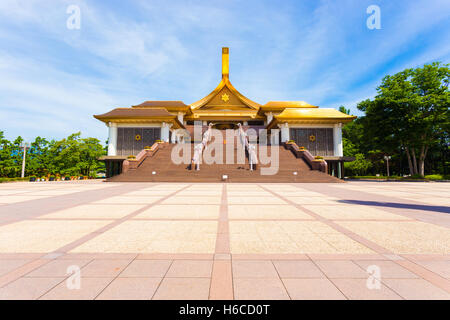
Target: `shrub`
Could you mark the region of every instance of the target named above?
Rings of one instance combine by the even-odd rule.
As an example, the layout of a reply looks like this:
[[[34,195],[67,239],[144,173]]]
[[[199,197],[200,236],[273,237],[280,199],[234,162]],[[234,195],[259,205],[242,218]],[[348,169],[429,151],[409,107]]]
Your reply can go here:
[[[355,161],[349,162],[344,164],[346,170],[348,170],[350,175],[360,176],[364,176],[372,165],[370,161],[365,159],[364,154],[359,153],[355,155]]]
[[[450,180],[450,175],[433,174],[431,175],[427,175],[426,174],[425,179],[432,180]]]
[[[17,177],[12,178],[4,177],[0,177],[0,183],[6,182],[23,181],[27,181],[31,178],[29,177],[23,177],[25,178]]]

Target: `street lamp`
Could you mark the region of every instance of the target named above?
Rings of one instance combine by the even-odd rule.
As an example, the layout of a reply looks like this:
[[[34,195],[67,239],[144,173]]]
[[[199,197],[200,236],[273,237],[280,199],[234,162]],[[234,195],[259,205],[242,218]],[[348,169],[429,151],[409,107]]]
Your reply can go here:
[[[23,147],[23,157],[22,168],[21,177],[24,178],[25,174],[25,168],[26,156],[26,152],[27,148],[30,148],[30,144],[24,141],[23,141],[20,146],[22,149]]]
[[[385,161],[386,159],[387,167],[387,177],[389,177],[389,161],[391,158],[391,156],[384,156]]]

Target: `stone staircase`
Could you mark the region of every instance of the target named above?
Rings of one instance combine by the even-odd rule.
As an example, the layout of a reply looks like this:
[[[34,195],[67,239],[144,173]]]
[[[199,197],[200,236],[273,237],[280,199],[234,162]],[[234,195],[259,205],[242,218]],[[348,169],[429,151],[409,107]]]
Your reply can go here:
[[[267,183],[290,182],[311,182],[315,183],[324,182],[332,182],[339,183],[343,181],[318,170],[312,170],[304,160],[300,158],[296,158],[290,150],[286,150],[283,146],[276,146],[279,153],[279,168],[277,173],[273,175],[261,175],[260,167],[270,167],[270,164],[265,165],[259,163],[256,170],[250,172],[247,157],[245,159],[245,164],[236,164],[237,151],[235,146],[234,158],[234,164],[225,164],[225,149],[223,153],[223,164],[209,164],[201,163],[199,172],[190,168],[190,164],[184,164],[176,165],[171,160],[171,154],[175,144],[165,144],[151,157],[147,157],[136,169],[108,178],[108,181],[121,182],[221,182],[223,174],[228,176],[227,182],[263,182]],[[207,148],[215,148],[214,144],[210,144]],[[193,154],[193,145],[191,145],[191,154],[190,159]],[[260,148],[268,148],[268,154],[270,154],[270,146]],[[297,171],[297,175],[293,174]]]

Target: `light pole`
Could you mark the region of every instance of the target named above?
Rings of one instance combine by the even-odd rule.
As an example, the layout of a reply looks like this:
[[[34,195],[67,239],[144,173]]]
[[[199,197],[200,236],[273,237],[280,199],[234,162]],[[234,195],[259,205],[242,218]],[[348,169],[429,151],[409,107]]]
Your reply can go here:
[[[23,158],[22,167],[21,176],[23,179],[25,175],[25,171],[26,155],[26,151],[30,146],[28,142],[23,141],[20,146],[22,149],[23,147]]]
[[[386,159],[387,167],[387,177],[389,177],[389,161],[391,158],[391,156],[384,156],[385,161]]]

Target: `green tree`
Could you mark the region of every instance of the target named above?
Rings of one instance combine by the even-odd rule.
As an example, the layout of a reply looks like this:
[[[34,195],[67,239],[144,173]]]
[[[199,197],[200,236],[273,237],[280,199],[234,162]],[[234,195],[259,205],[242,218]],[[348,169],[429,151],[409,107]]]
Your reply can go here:
[[[388,154],[398,151],[401,147],[406,153],[409,168],[412,175],[416,174],[425,175],[425,159],[430,146],[438,141],[439,137],[449,128],[450,114],[449,115],[450,96],[448,88],[450,73],[449,65],[435,62],[416,69],[407,69],[394,75],[389,75],[383,78],[381,85],[377,89],[377,96],[372,100],[365,100],[358,104],[358,108],[366,113],[362,121],[365,128],[366,138],[370,140],[372,147],[377,148]]]
[[[26,175],[32,175],[43,176],[48,175],[51,171],[51,155],[49,152],[49,147],[50,143],[44,138],[36,137],[34,142],[32,142],[29,150],[27,154],[26,169]]]
[[[3,131],[0,131],[0,176],[3,177],[12,177],[16,170],[14,160],[12,157],[13,151],[13,146],[11,142],[4,137],[4,135]]]
[[[106,153],[105,149],[98,139],[92,138],[81,138],[81,133],[77,132],[59,141],[49,140],[37,136],[27,152],[26,169],[25,171],[26,175],[46,176],[51,174],[76,175],[82,175],[95,176],[97,171],[104,170],[104,164],[97,159]],[[6,139],[2,131],[0,131],[0,177],[17,177],[21,174],[23,150],[20,146],[23,140],[19,135],[13,142]]]
[[[345,163],[345,169],[350,171],[352,174],[361,176],[366,175],[370,167],[371,169],[372,163],[368,160],[366,160],[364,154],[360,153],[359,153],[355,155],[355,160],[351,162]]]
[[[78,168],[80,169],[80,173],[84,175],[90,176],[94,172],[98,170],[103,168],[103,165],[98,160],[99,157],[105,154],[104,149],[99,140],[95,138],[84,138],[86,139],[81,139],[79,149],[80,147],[80,158],[78,164]]]
[[[350,109],[346,109],[345,106],[341,105],[339,108],[339,111],[346,114],[350,115]]]

